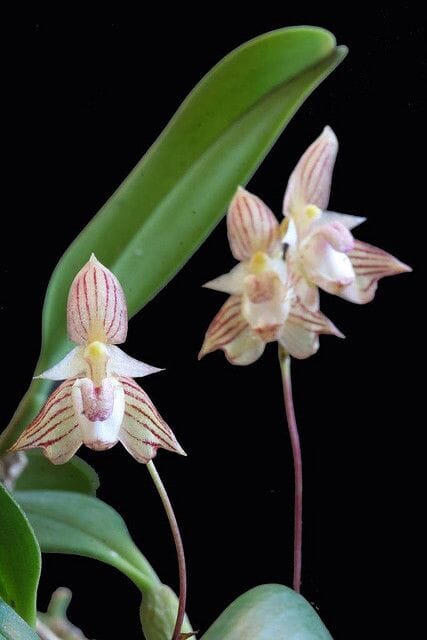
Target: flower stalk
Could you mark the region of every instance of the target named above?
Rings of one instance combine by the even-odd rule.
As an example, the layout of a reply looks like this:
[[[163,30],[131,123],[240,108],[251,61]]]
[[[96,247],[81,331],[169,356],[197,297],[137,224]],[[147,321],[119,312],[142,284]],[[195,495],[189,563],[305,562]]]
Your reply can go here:
[[[283,347],[279,345],[279,361],[281,370],[283,386],[284,403],[293,456],[294,474],[294,531],[293,554],[293,587],[296,592],[300,594],[302,567],[302,534],[303,484],[302,465],[301,446],[295,414],[292,390],[291,373],[291,359]]]
[[[175,626],[171,640],[180,640],[182,627],[184,620],[186,604],[187,585],[186,570],[186,563],[184,549],[180,532],[176,517],[171,503],[166,490],[158,472],[152,460],[150,460],[146,465],[161,500],[167,516],[173,537],[177,555],[179,575],[179,600],[177,616]]]

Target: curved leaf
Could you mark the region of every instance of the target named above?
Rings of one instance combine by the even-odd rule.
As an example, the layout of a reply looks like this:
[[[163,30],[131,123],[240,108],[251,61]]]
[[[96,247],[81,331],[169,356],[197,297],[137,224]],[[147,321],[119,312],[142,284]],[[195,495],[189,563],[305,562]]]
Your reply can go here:
[[[178,599],[176,595],[170,587],[164,584],[160,584],[143,595],[140,611],[140,617],[142,629],[146,640],[169,640],[172,638],[178,611]],[[186,615],[181,628],[181,633],[188,633],[192,631],[192,626]],[[190,637],[195,640],[195,636]]]
[[[48,368],[62,357],[70,346],[65,332],[65,307],[68,290],[75,273],[87,260],[92,252],[115,273],[124,287],[131,316],[143,307],[179,270],[219,221],[238,184],[246,183],[295,112],[312,90],[330,73],[346,54],[345,47],[337,47],[333,35],[322,29],[311,27],[294,27],[275,31],[254,39],[229,54],[204,77],[184,102],[163,133],[115,193],[64,254],[52,276],[46,296],[43,314],[43,343],[38,370]],[[9,447],[41,406],[49,387],[46,381],[34,381],[19,407],[1,442],[1,449]]]
[[[256,587],[237,598],[219,617],[200,640],[240,640],[244,638],[251,640],[305,640],[332,640],[331,636],[316,612],[304,598],[291,589],[279,584],[269,584]]]
[[[31,625],[34,625],[36,620],[36,597],[41,565],[40,550],[32,529],[26,517],[18,505],[4,487],[0,483],[0,597]]]
[[[0,598],[0,638],[6,640],[39,640],[39,636],[35,633],[19,615]]]
[[[15,493],[15,497],[24,510],[33,527],[43,552],[75,554],[97,559],[118,569],[132,580],[142,591],[160,583],[159,579],[151,566],[132,541],[123,519],[109,506],[96,498],[82,494],[63,491],[28,491]]]
[[[15,486],[15,491],[38,490],[55,490],[70,491],[92,495],[96,495],[96,491],[99,486],[99,479],[97,474],[91,466],[81,459],[75,456],[68,462],[62,465],[54,465],[46,459],[40,450],[26,452],[28,462],[24,470],[16,481]]]

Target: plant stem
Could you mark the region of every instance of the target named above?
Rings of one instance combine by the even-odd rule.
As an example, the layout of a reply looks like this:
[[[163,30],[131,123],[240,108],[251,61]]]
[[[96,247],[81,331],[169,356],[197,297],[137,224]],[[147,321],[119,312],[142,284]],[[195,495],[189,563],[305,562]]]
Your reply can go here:
[[[175,626],[171,640],[179,640],[179,638],[185,614],[187,585],[186,570],[186,564],[184,550],[181,535],[173,508],[161,479],[152,460],[150,460],[146,465],[161,499],[167,516],[172,533],[176,549],[178,563],[179,577],[179,602],[177,616]]]
[[[300,441],[294,408],[291,377],[291,361],[290,357],[280,345],[279,347],[279,359],[282,376],[284,401],[289,432],[293,456],[294,470],[294,534],[293,557],[293,589],[300,594],[302,562],[302,509],[303,487],[302,462]]]

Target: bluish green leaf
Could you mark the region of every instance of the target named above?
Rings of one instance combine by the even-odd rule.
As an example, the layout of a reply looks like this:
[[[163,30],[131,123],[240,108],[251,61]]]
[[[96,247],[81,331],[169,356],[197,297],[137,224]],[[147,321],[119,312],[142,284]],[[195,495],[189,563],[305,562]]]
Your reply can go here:
[[[27,623],[10,607],[0,598],[0,640],[39,640],[39,637]]]
[[[26,517],[21,509],[4,487],[0,483],[0,597],[22,617],[29,624],[34,626],[36,619],[36,597],[41,565],[40,550],[32,529]]]
[[[24,470],[16,481],[15,486],[15,491],[40,490],[57,490],[70,491],[92,495],[96,495],[96,491],[99,486],[99,478],[95,471],[85,462],[81,459],[75,456],[68,462],[62,465],[54,465],[46,459],[40,450],[34,450],[26,453],[28,459],[28,463]]]
[[[294,27],[265,34],[243,45],[228,55],[205,76],[187,98],[165,130],[128,177],[64,254],[52,276],[46,296],[43,314],[43,341],[38,370],[47,368],[60,359],[70,347],[66,337],[65,309],[68,290],[75,273],[88,259],[92,252],[117,275],[125,290],[131,316],[143,307],[174,275],[200,245],[221,218],[237,186],[247,182],[304,99],[336,66],[346,54],[346,48],[337,47],[333,35],[322,29],[311,27]],[[33,382],[1,440],[1,449],[9,447],[43,404],[50,383],[38,380]]]
[[[82,494],[62,491],[29,491],[16,493],[15,497],[25,512],[34,529],[42,551],[55,553],[76,554],[96,559],[115,567],[131,579],[142,591],[160,583],[159,579],[151,566],[135,545],[122,518],[109,506],[96,498]]]
[[[200,640],[332,640],[331,636],[318,615],[308,602],[300,595],[291,589],[279,584],[269,584],[256,587],[237,598],[219,617]]]

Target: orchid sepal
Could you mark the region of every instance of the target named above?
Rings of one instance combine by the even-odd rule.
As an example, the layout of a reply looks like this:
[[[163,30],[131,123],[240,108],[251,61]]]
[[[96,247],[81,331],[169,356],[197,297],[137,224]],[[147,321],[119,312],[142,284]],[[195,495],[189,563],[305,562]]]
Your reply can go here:
[[[338,150],[338,141],[332,129],[327,125],[319,137],[308,147],[297,164],[289,179],[284,198],[283,209],[284,215],[294,219],[300,231],[305,225],[306,221],[306,207],[314,206],[321,210],[326,210],[329,200],[333,170]]]
[[[124,391],[125,408],[123,421],[119,434],[119,440],[131,455],[139,462],[146,463],[154,457],[160,447],[183,456],[187,455],[176,439],[172,431],[160,415],[149,397],[141,387],[132,378],[120,377],[119,381]]]
[[[338,295],[349,301],[358,304],[364,304],[373,300],[378,284],[378,280],[384,277],[412,272],[412,268],[385,251],[379,248],[364,242],[359,241],[355,241],[353,249],[349,252],[348,256],[352,264],[355,274],[355,278],[353,282],[347,286],[342,288]]]
[[[88,344],[95,341],[112,344],[120,344],[126,340],[127,332],[127,307],[125,297],[121,286],[116,277],[98,261],[93,253],[90,260],[78,273],[72,283],[69,294],[67,308],[67,326],[70,339],[77,344]]]
[[[298,359],[305,359],[315,354],[319,348],[319,334],[328,334],[341,338],[345,337],[339,329],[323,314],[319,311],[314,311],[304,305],[300,298],[295,297],[289,315],[288,319],[284,326],[278,341],[290,355]]]
[[[39,414],[27,427],[13,446],[10,451],[41,448],[48,459],[55,464],[61,464],[68,461],[82,444],[92,449],[99,451],[111,448],[120,440],[139,462],[147,462],[154,457],[159,447],[185,455],[173,433],[160,416],[148,396],[133,379],[155,373],[161,370],[129,356],[115,345],[125,339],[127,331],[127,312],[124,294],[116,277],[92,255],[89,261],[79,272],[71,285],[67,308],[68,334],[78,345],[57,364],[36,377],[42,379],[65,380],[50,396]],[[138,421],[133,413],[138,412]]]
[[[239,186],[229,208],[227,216],[227,229],[230,246],[233,256],[241,262],[250,260],[251,256],[258,251],[262,251],[272,256],[280,250],[280,238],[278,221],[272,212],[262,200],[242,187]]]
[[[72,390],[75,380],[71,379],[62,383],[49,397],[39,414],[28,426],[9,451],[22,451],[35,448],[42,448],[45,456],[54,464],[62,464],[68,461],[76,452],[82,444],[82,440],[72,398]]]

